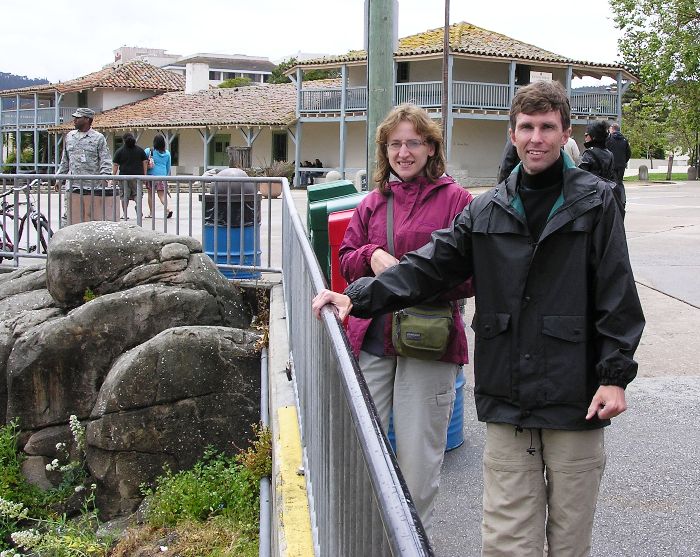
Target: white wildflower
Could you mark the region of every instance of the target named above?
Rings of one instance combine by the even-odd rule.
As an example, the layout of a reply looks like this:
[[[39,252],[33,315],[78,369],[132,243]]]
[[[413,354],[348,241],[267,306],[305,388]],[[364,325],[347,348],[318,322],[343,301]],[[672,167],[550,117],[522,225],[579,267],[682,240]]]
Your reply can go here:
[[[0,516],[4,516],[11,519],[21,520],[27,517],[28,512],[22,503],[15,503],[9,500],[0,497]]]
[[[65,450],[66,446],[66,444],[62,442],[60,442],[56,444],[56,450],[60,451]]]
[[[12,533],[11,536],[12,541],[19,547],[23,547],[27,549],[31,549],[37,546],[41,542],[42,536],[39,532],[33,529],[29,529],[31,530],[20,531]]]
[[[84,490],[85,488],[83,485],[79,485],[74,488],[74,490],[77,494],[78,493]]]
[[[73,437],[77,445],[80,450],[85,450],[85,430],[78,419],[76,415],[70,415],[69,420],[69,426]]]
[[[22,557],[19,553],[15,553],[14,550],[9,549],[11,550],[5,550],[1,552],[0,553],[0,557]]]

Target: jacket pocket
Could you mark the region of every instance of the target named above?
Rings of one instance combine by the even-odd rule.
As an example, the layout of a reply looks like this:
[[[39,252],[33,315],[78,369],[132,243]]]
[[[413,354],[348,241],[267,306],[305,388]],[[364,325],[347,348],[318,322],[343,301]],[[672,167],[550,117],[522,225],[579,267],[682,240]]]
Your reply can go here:
[[[511,315],[504,313],[481,313],[474,316],[471,326],[475,333],[475,341],[474,364],[476,372],[475,387],[475,392],[492,396],[511,397],[511,342],[510,327]]]
[[[561,402],[584,402],[587,398],[587,342],[586,316],[543,316],[542,330],[547,380],[547,384],[545,398],[550,401]]]

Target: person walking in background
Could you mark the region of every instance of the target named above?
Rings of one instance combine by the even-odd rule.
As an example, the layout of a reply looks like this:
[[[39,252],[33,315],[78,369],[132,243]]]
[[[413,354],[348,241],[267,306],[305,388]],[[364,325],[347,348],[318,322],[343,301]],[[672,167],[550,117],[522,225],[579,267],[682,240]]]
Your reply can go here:
[[[136,144],[136,140],[132,133],[127,132],[122,136],[123,144],[115,153],[113,160],[113,174],[130,175],[146,175],[148,171],[148,157],[143,149]],[[128,207],[129,201],[135,201],[137,194],[137,180],[133,179],[119,182],[122,189],[121,206],[122,204],[122,220],[128,220]]]
[[[510,138],[508,138],[504,147],[500,163],[497,174],[497,183],[504,181],[517,165],[520,161],[515,147],[512,143]]]
[[[578,145],[573,137],[569,137],[569,138],[563,148],[564,152],[571,158],[574,165],[579,165],[580,161],[580,151]]]
[[[404,104],[392,110],[376,130],[376,168],[373,179],[378,186],[358,206],[347,228],[339,253],[341,274],[349,282],[365,277],[379,276],[397,263],[402,255],[425,244],[434,230],[446,227],[472,199],[472,195],[444,173],[445,162],[441,129],[424,110],[414,105]],[[383,315],[366,318],[350,317],[347,328],[348,337],[373,399],[383,428],[386,434],[392,412],[398,462],[428,536],[432,528],[434,504],[438,490],[449,422],[455,398],[455,382],[461,364],[467,363],[467,342],[459,305],[455,301],[472,295],[470,282],[463,282],[440,299],[452,321],[443,357],[433,361],[398,355],[392,341],[392,319]]]
[[[155,176],[162,176],[166,177],[170,175],[171,167],[171,153],[166,149],[165,140],[162,134],[157,134],[154,138],[152,148],[147,148],[145,151],[148,158],[148,175]],[[156,180],[147,183],[149,215],[145,218],[152,218],[154,215],[153,203],[154,193],[154,188],[167,214],[167,218],[172,218],[172,210],[168,210],[166,197],[167,191],[167,184],[166,180]]]
[[[570,134],[570,103],[565,90],[558,82],[536,82],[518,89],[510,109],[511,139],[521,160],[520,166],[492,191],[477,196],[448,227],[434,232],[428,245],[404,255],[400,262],[374,277],[360,277],[341,294],[322,289],[311,304],[317,316],[325,304],[332,304],[342,320],[347,315],[368,319],[440,296],[473,275],[476,310],[471,328],[475,331],[474,388],[478,419],[486,423],[482,536],[482,556],[542,557],[546,538],[549,556],[589,557],[594,515],[606,460],[603,428],[626,409],[625,388],[636,376],[638,366],[633,357],[639,343],[645,323],[630,264],[624,226],[611,183],[573,166],[560,152]]]
[[[61,160],[56,174],[87,175],[112,175],[112,162],[110,152],[104,135],[92,128],[95,112],[88,108],[78,108],[72,115],[75,129],[66,134]],[[72,222],[71,213],[71,196],[70,189],[76,186],[80,188],[80,193],[87,193],[91,194],[93,189],[100,187],[100,183],[95,181],[71,179],[64,184],[64,210],[61,221],[61,226],[65,226]]]
[[[628,141],[621,132],[618,122],[611,122],[609,129],[609,136],[606,141],[606,148],[612,152],[614,160],[615,180],[617,184],[618,194],[624,207],[626,199],[623,182],[625,169],[631,156],[631,149]]]
[[[596,121],[588,125],[584,137],[584,145],[586,148],[581,156],[581,160],[578,166],[582,169],[604,179],[609,180],[614,182],[615,176],[613,157],[612,153],[604,146],[608,135],[607,127],[604,121]]]

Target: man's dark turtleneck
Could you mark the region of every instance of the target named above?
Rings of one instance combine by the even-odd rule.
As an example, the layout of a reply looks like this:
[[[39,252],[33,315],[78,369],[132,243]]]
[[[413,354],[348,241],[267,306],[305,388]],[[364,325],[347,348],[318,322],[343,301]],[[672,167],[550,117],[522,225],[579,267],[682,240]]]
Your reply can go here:
[[[563,159],[561,155],[550,167],[539,173],[533,175],[527,174],[522,167],[518,179],[518,192],[522,201],[529,230],[533,239],[538,240],[546,225],[549,214],[562,189]]]

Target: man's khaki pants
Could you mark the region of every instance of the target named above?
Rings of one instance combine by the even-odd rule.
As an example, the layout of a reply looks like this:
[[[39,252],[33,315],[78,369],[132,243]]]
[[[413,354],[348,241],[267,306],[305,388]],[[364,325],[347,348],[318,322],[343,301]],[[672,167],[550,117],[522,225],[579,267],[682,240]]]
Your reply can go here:
[[[388,429],[390,415],[393,409],[393,423],[396,445],[396,454],[399,465],[422,523],[429,537],[432,530],[434,503],[439,489],[440,473],[446,447],[447,433],[455,398],[455,383],[459,367],[455,364],[436,361],[428,361],[402,357],[378,357],[365,352],[360,352],[359,365],[374,401],[385,433]]]
[[[605,466],[604,437],[603,429],[584,431],[573,431],[538,429],[516,429],[514,425],[488,423],[486,443],[483,460],[484,485],[482,535],[482,556],[487,557],[542,557],[546,535],[549,557],[586,557],[590,555],[593,521],[599,488]]]

